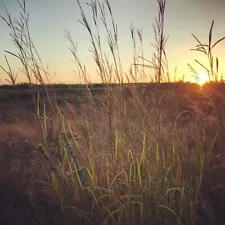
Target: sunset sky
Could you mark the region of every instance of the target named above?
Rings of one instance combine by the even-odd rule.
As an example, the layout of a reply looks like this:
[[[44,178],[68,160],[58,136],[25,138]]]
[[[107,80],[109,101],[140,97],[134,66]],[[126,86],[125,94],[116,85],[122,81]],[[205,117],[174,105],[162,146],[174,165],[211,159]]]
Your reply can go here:
[[[31,35],[38,51],[45,65],[48,65],[52,82],[75,83],[77,78],[74,72],[76,68],[75,64],[71,61],[72,56],[69,50],[70,45],[68,41],[65,37],[65,29],[70,31],[74,41],[78,46],[78,54],[83,64],[86,65],[88,73],[93,81],[99,82],[99,78],[96,74],[96,67],[93,60],[93,57],[89,50],[92,46],[86,29],[77,21],[82,18],[76,0],[27,0],[27,9],[30,14],[30,20],[29,22]],[[201,40],[206,43],[208,39],[208,32],[213,19],[215,20],[214,33],[214,40],[219,38],[225,36],[225,0],[168,0],[166,8],[165,23],[166,33],[169,37],[166,47],[169,63],[169,68],[172,75],[175,67],[178,67],[177,76],[185,75],[187,79],[191,80],[190,73],[187,66],[187,62],[191,63],[198,70],[200,68],[193,62],[195,58],[205,61],[194,51],[190,51],[191,48],[195,47],[196,43],[191,34],[192,32]],[[132,62],[133,51],[130,30],[131,22],[135,28],[142,29],[143,35],[145,57],[151,59],[153,51],[151,44],[154,40],[152,25],[157,14],[157,0],[111,0],[110,2],[113,12],[115,22],[118,26],[119,42],[120,51],[123,65],[123,70],[127,73]],[[1,35],[0,48],[0,64],[6,66],[4,58],[4,50],[11,51],[17,53],[10,36],[10,30],[2,20],[0,20]],[[12,17],[19,18],[20,9],[16,0],[4,0],[6,6]],[[223,64],[225,57],[225,42],[219,45],[215,52],[216,56],[220,57],[221,64]],[[20,65],[17,60],[12,57],[8,57],[13,68],[18,71],[19,81],[23,81],[24,78],[18,69]],[[80,0],[87,17],[91,20],[91,14],[89,8],[86,4],[87,0]],[[0,69],[0,83],[5,82],[6,74]],[[5,11],[2,4],[0,7],[0,14],[5,16]],[[104,39],[104,32],[101,37]],[[104,49],[107,53],[109,49]]]

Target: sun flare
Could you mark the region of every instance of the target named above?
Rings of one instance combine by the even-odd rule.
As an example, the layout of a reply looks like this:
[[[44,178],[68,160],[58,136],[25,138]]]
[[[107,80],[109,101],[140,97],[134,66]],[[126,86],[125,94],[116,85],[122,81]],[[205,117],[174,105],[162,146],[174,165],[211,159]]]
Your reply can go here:
[[[209,78],[207,73],[202,72],[198,73],[195,77],[194,76],[192,80],[195,84],[196,83],[200,85],[202,85],[208,82],[209,82]]]

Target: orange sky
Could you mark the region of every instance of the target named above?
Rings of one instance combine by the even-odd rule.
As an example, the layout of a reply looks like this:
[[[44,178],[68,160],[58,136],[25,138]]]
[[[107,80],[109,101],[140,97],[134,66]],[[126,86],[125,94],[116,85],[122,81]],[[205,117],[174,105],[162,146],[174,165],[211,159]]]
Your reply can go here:
[[[68,49],[70,45],[68,41],[65,37],[65,29],[70,30],[74,41],[78,46],[78,54],[82,62],[86,66],[88,74],[93,82],[99,82],[100,78],[96,73],[96,66],[93,60],[93,56],[90,52],[91,44],[88,34],[83,26],[78,21],[81,17],[77,2],[73,0],[41,0],[37,1],[33,0],[27,1],[27,8],[30,14],[30,30],[33,40],[44,63],[44,65],[48,65],[51,76],[51,81],[58,83],[74,83],[79,80],[74,71],[76,68],[75,64],[71,61],[72,56]],[[174,69],[177,68],[177,73],[176,78],[180,80],[183,75],[185,75],[186,80],[192,80],[191,74],[187,66],[188,62],[192,64],[198,72],[203,72],[201,68],[194,63],[195,58],[199,59],[201,62],[206,63],[206,57],[193,51],[189,50],[195,46],[196,42],[190,33],[193,33],[206,44],[208,40],[208,33],[212,20],[215,20],[214,30],[215,40],[225,35],[225,17],[223,9],[225,5],[225,1],[219,0],[214,1],[202,0],[175,0],[171,1],[167,0],[165,29],[169,37],[166,47],[168,57],[171,79],[174,75]],[[157,14],[157,0],[114,0],[109,1],[112,7],[115,21],[118,26],[120,52],[123,71],[128,72],[131,64],[133,55],[132,42],[130,32],[130,27],[131,23],[137,28],[143,30],[144,52],[146,59],[151,60],[153,51],[151,44],[154,40],[152,25]],[[0,61],[2,66],[6,66],[4,58],[4,50],[8,50],[17,53],[10,36],[10,31],[2,20],[0,20],[1,31],[0,54]],[[20,11],[16,0],[7,0],[5,3],[11,15],[17,18]],[[15,58],[8,56],[11,65],[18,74],[18,81],[27,81],[19,69],[21,66]],[[221,68],[221,74],[224,68],[223,64],[224,58],[225,46],[223,42],[216,48],[215,55],[220,58]],[[103,25],[100,31],[103,43],[103,50],[109,56],[109,52],[103,30]],[[92,14],[85,2],[81,0],[81,4],[84,9],[88,19],[91,21]],[[0,81],[5,82],[6,76],[4,72],[0,70]],[[0,9],[0,14],[5,15],[4,9],[1,4]]]

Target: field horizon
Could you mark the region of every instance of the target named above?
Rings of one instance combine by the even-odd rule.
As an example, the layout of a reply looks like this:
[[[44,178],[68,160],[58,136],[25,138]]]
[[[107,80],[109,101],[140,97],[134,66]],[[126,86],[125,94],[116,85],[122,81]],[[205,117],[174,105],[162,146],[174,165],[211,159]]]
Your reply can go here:
[[[77,52],[77,46],[68,30],[65,35],[70,46],[69,50],[75,64],[76,74],[81,83],[76,84],[51,84],[51,76],[36,48],[31,35],[26,0],[17,1],[21,12],[17,18],[13,18],[5,6],[6,16],[0,16],[11,31],[10,36],[17,51],[5,51],[5,66],[0,66],[7,76],[5,80],[8,84],[0,85],[0,224],[11,225],[70,225],[74,224],[91,225],[223,225],[225,220],[225,84],[220,70],[224,63],[214,53],[214,47],[221,44],[225,37],[220,38],[214,42],[213,35],[214,21],[212,21],[206,43],[202,43],[193,33],[193,37],[197,44],[193,50],[204,55],[207,63],[194,59],[196,66],[205,72],[199,73],[193,65],[187,64],[195,77],[188,82],[183,79],[176,79],[176,73],[170,74],[168,67],[169,63],[165,46],[168,37],[165,33],[165,12],[167,0],[157,0],[158,13],[153,24],[154,52],[150,60],[145,58],[142,31],[131,26],[130,31],[132,43],[132,61],[127,72],[123,71],[123,61],[120,56],[117,25],[114,20],[113,9],[110,2],[89,1],[90,13],[91,17],[87,17],[82,2],[77,0],[77,4],[81,17],[79,21],[88,34],[96,70],[101,82],[93,83],[87,72],[88,63],[84,65]],[[18,77],[9,61],[12,56],[22,64],[20,71],[25,77],[25,82],[20,83]],[[105,29],[107,46],[102,45],[102,37],[99,32],[101,26]]]

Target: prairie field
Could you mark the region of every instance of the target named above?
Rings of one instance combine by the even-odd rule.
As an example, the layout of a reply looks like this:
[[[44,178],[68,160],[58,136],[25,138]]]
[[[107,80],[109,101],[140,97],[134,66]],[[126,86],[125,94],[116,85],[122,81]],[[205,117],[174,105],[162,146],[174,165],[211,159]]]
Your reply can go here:
[[[166,68],[166,58],[163,19],[166,1],[158,0],[159,12],[154,29],[156,40],[156,52],[151,63],[153,78],[146,82],[137,82],[139,76],[146,75],[145,64],[138,61],[138,56],[132,63],[134,67],[126,74],[121,71],[116,29],[109,31],[101,6],[92,0],[93,20],[97,17],[96,9],[100,13],[108,35],[108,42],[112,55],[112,62],[103,57],[100,41],[96,38],[80,4],[81,20],[91,39],[94,57],[102,83],[91,83],[79,58],[76,54],[76,47],[68,30],[66,34],[71,47],[71,52],[77,65],[78,73],[83,80],[83,84],[48,84],[48,74],[44,68],[40,57],[30,35],[25,0],[20,3],[21,11],[20,17],[16,22],[12,20],[9,12],[3,19],[12,31],[11,35],[19,53],[7,52],[20,60],[22,68],[27,78],[25,83],[18,83],[6,58],[8,69],[1,67],[7,74],[10,85],[0,85],[0,224],[15,225],[70,225],[74,224],[113,225],[223,225],[225,220],[225,103],[225,82],[218,76],[219,59],[213,57],[211,49],[221,42],[223,38],[213,44],[211,39],[214,21],[210,28],[208,45],[202,44],[198,38],[194,36],[198,44],[195,50],[204,52],[209,60],[209,65],[198,64],[206,69],[209,79],[205,84],[186,82],[184,80],[170,81]],[[111,23],[115,29],[111,5],[105,0],[105,8],[111,17]],[[134,30],[130,29],[135,44]],[[142,34],[138,33],[140,43]]]

